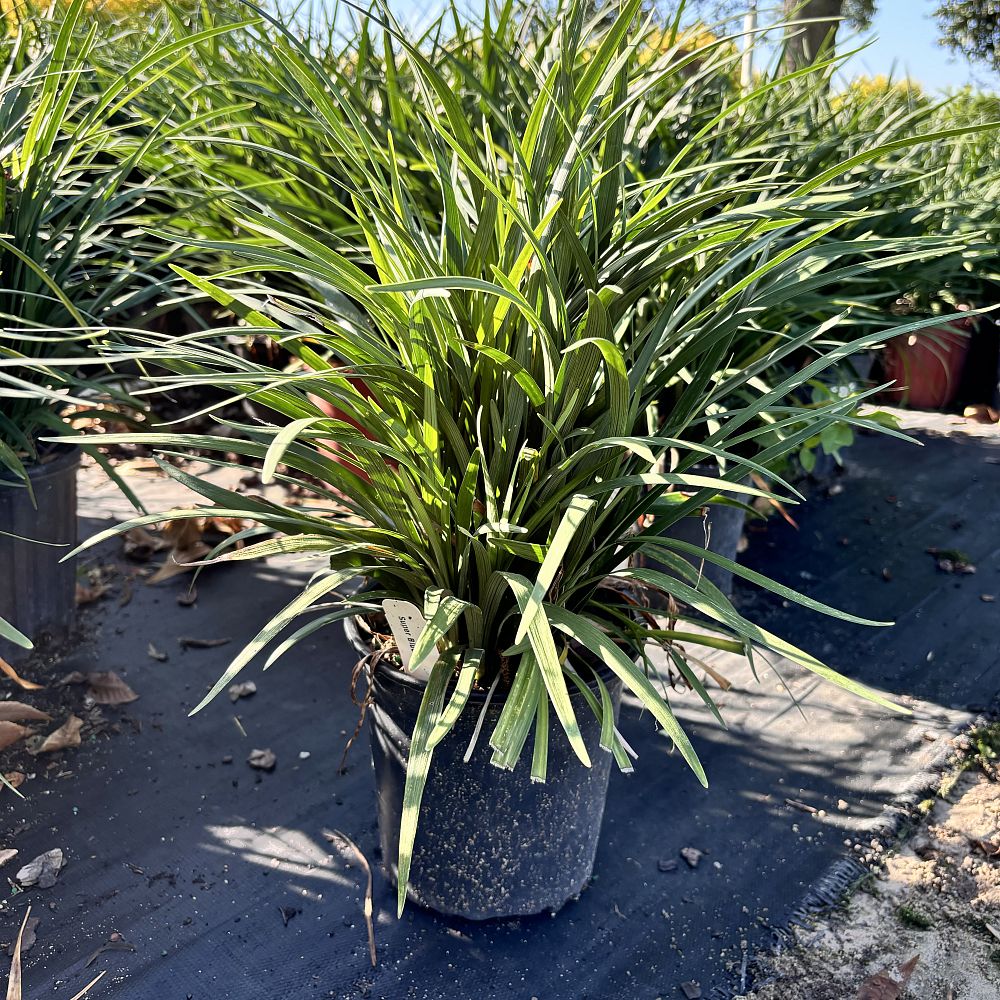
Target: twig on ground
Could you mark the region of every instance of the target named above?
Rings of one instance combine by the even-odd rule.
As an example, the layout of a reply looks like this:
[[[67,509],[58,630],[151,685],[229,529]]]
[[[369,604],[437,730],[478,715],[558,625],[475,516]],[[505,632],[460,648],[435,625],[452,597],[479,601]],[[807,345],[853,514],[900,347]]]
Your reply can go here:
[[[365,893],[364,912],[367,927],[369,948],[371,963],[373,969],[377,964],[377,958],[373,919],[373,878],[371,868],[367,859],[356,843],[344,833],[338,830],[323,830],[323,835],[330,843],[339,840],[351,848],[356,855],[364,869],[367,877],[367,885]]]

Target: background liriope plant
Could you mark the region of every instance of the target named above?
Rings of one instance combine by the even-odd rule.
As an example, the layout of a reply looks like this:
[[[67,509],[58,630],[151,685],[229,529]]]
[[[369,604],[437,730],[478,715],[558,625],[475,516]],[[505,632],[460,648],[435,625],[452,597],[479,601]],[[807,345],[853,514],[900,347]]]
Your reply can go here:
[[[173,275],[167,265],[174,248],[146,234],[139,222],[147,221],[149,203],[165,196],[158,178],[147,170],[158,143],[167,139],[171,131],[160,123],[136,125],[130,105],[187,46],[212,35],[213,30],[135,48],[133,61],[118,74],[99,79],[100,45],[107,42],[84,0],[75,1],[40,14],[23,13],[10,33],[0,40],[0,154],[3,164],[0,186],[0,472],[8,472],[5,482],[29,484],[27,468],[36,459],[39,434],[61,428],[64,408],[71,403],[78,418],[105,401],[129,406],[120,378],[95,356],[96,344],[117,325],[137,322],[160,302]]]
[[[827,238],[851,222],[864,186],[841,186],[841,173],[885,154],[874,144],[838,166],[778,187],[742,175],[675,196],[672,169],[636,179],[626,141],[659,113],[652,98],[666,77],[699,60],[699,49],[668,47],[650,60],[640,0],[594,15],[584,2],[559,3],[544,47],[508,46],[502,56],[537,88],[522,120],[490,106],[471,116],[444,72],[377,7],[371,17],[389,32],[414,82],[406,120],[413,163],[397,157],[395,129],[378,132],[359,115],[339,76],[295,37],[271,31],[267,53],[289,71],[325,152],[314,167],[333,162],[356,245],[235,187],[215,192],[240,239],[186,239],[198,251],[242,262],[208,277],[184,270],[183,278],[241,316],[245,330],[272,335],[296,360],[279,372],[229,353],[211,335],[139,335],[107,357],[154,361],[172,374],[151,378],[154,390],[207,383],[252,401],[260,418],[223,436],[153,433],[104,439],[144,441],[170,454],[198,448],[224,466],[232,453],[262,459],[264,478],[299,484],[340,500],[347,513],[241,495],[164,463],[165,470],[206,502],[135,519],[113,531],[163,518],[203,517],[207,510],[252,519],[278,536],[215,554],[217,560],[246,560],[281,553],[319,553],[330,563],[243,648],[197,708],[207,705],[257,653],[305,614],[315,613],[272,651],[268,664],[306,636],[351,614],[375,612],[385,596],[421,603],[429,623],[412,655],[415,664],[438,645],[410,749],[398,865],[399,907],[403,907],[422,792],[435,747],[464,708],[472,685],[505,694],[503,713],[488,740],[498,767],[514,768],[533,732],[532,777],[545,780],[551,712],[584,765],[590,763],[568,692],[578,686],[602,724],[602,745],[626,771],[632,767],[599,676],[587,687],[588,655],[607,665],[650,712],[703,783],[704,770],[656,680],[653,646],[722,719],[686,656],[687,648],[768,649],[885,706],[891,703],[742,616],[683,556],[694,554],[814,610],[869,624],[659,531],[717,495],[753,497],[761,491],[739,484],[854,410],[854,398],[806,408],[794,402],[795,389],[878,337],[875,333],[826,349],[770,386],[757,377],[823,338],[830,321],[779,339],[766,354],[741,370],[728,364],[740,333],[763,311],[794,300],[801,282],[800,257],[839,259],[847,249]],[[272,291],[289,274],[335,292],[304,307],[301,296]],[[910,258],[914,243],[902,237],[881,240],[871,267]],[[436,190],[438,215],[411,191],[414,169]],[[690,137],[692,151],[730,126],[723,114]],[[703,455],[720,462],[720,476],[705,477],[688,470]],[[635,567],[633,556],[651,551],[670,573]],[[652,594],[670,598],[665,620],[647,610]],[[339,588],[362,575],[372,588],[348,597]],[[475,28],[492,46],[514,36],[493,36],[485,17]],[[948,143],[963,130],[929,132],[921,140]],[[259,289],[248,278],[263,273],[276,278]],[[659,423],[650,431],[648,412],[659,405]]]

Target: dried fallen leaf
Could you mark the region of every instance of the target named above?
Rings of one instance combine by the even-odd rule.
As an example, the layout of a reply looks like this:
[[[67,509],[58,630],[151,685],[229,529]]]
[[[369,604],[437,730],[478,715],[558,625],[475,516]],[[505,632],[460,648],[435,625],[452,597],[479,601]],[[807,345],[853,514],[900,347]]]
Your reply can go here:
[[[155,584],[189,572],[197,562],[201,560],[211,551],[211,547],[202,540],[203,525],[200,519],[193,518],[168,522],[164,527],[163,532],[164,537],[170,540],[172,546],[166,560],[148,580],[148,584]]]
[[[84,606],[95,602],[106,594],[111,589],[109,584],[103,583],[88,585],[77,582],[75,594],[75,602],[77,606]]]
[[[197,648],[197,649],[208,648],[213,648],[227,644],[232,641],[230,637],[211,639],[207,639],[187,637],[178,637],[178,642],[182,649]]]
[[[60,871],[65,864],[64,854],[60,848],[55,848],[37,857],[19,870],[14,878],[24,888],[35,886],[41,889],[51,888],[56,882]]]
[[[920,955],[915,955],[900,967],[896,975],[891,974],[890,970],[885,969],[871,976],[862,984],[857,1000],[897,1000],[907,986],[919,960]]]
[[[0,866],[4,865],[15,857],[18,853],[18,849],[9,848],[7,849],[0,850]]]
[[[72,671],[63,676],[55,685],[59,687],[86,683],[87,679],[86,675],[79,671]]]
[[[31,720],[47,721],[52,717],[30,705],[15,701],[0,701],[0,721],[7,721],[11,722]]]
[[[137,700],[139,696],[113,671],[90,672],[86,676],[88,684],[87,694],[98,704],[105,705],[115,705],[126,704]]]
[[[198,596],[196,588],[192,585],[188,590],[180,594],[178,594],[176,600],[178,605],[185,607],[193,606],[197,601]]]
[[[81,742],[80,732],[82,725],[82,720],[71,714],[64,724],[45,738],[35,752],[39,753],[56,752],[70,747],[79,746]]]
[[[989,858],[995,858],[1000,856],[1000,843],[992,840],[973,838],[969,842],[973,848],[979,850]]]
[[[980,423],[995,424],[1000,422],[1000,413],[991,406],[984,404],[977,404],[964,407],[963,416]]]
[[[250,681],[231,685],[228,690],[229,699],[234,703],[241,698],[252,696],[257,690],[255,682]]]
[[[159,650],[151,641],[147,648],[147,653],[149,657],[160,662],[166,662],[169,658],[168,654]]]
[[[14,957],[15,949],[19,947],[21,954],[27,953],[33,946],[37,939],[36,931],[40,922],[40,918],[34,917],[26,917],[23,925],[21,934],[17,942],[13,942],[8,946],[7,951],[8,956]]]
[[[0,671],[25,690],[39,690],[43,688],[43,685],[38,684],[20,677],[11,665],[0,656]]]
[[[6,721],[0,721],[0,749],[7,747],[23,739],[31,733],[31,730],[14,722]]]
[[[137,949],[125,940],[120,933],[114,932],[110,937],[109,941],[105,943],[95,950],[84,964],[84,967],[88,967],[94,963],[103,953],[110,951],[126,951],[133,952]]]
[[[171,542],[167,539],[154,534],[141,526],[133,528],[123,534],[123,551],[125,556],[135,561],[146,562],[156,553],[171,548]]]
[[[276,755],[269,749],[253,749],[247,760],[248,764],[254,768],[267,771],[272,771],[276,765]]]
[[[10,771],[2,775],[4,785],[13,789],[19,788],[25,780],[25,773],[18,771]]]

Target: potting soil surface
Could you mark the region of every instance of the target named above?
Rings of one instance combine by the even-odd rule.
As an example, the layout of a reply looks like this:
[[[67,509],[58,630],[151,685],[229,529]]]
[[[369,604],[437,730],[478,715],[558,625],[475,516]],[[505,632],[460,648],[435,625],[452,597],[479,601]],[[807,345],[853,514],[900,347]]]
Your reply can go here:
[[[58,846],[67,860],[54,885],[10,894],[0,910],[0,941],[11,941],[28,905],[40,920],[24,964],[24,998],[72,996],[102,969],[109,971],[89,996],[143,1000],[304,1000],[314,998],[592,1000],[735,996],[751,986],[755,955],[807,908],[847,885],[876,836],[885,832],[903,795],[920,796],[957,731],[992,706],[1000,689],[996,639],[1000,609],[1000,438],[945,416],[920,422],[921,448],[888,438],[863,437],[849,453],[849,472],[789,512],[797,527],[777,516],[749,534],[744,563],[831,605],[897,624],[879,629],[843,623],[737,583],[735,601],[745,614],[856,679],[901,698],[914,714],[898,715],[874,707],[782,660],[757,661],[758,682],[735,656],[714,656],[710,666],[734,684],[718,697],[730,728],[718,727],[695,697],[677,693],[677,709],[709,773],[710,787],[703,790],[633,702],[623,708],[622,731],[640,756],[634,776],[613,774],[593,882],[558,914],[481,924],[443,918],[411,905],[397,922],[393,890],[379,869],[372,772],[364,734],[339,766],[359,714],[347,694],[355,659],[338,626],[312,635],[266,673],[255,662],[239,679],[256,683],[256,693],[233,702],[223,696],[192,719],[186,715],[265,618],[291,598],[316,564],[284,559],[205,570],[193,606],[177,603],[189,579],[121,585],[85,610],[80,643],[30,676],[49,685],[68,672],[116,671],[140,697],[130,704],[100,709],[101,725],[86,724],[83,746],[33,758],[22,799],[0,790],[0,847],[19,851],[3,874]],[[82,536],[128,512],[119,495],[91,469],[81,485]],[[363,909],[366,874],[356,854],[333,831],[350,837],[372,865],[376,967],[372,967]],[[156,506],[179,501],[179,486],[138,472],[130,480]],[[128,567],[116,541],[103,546],[86,564]],[[69,711],[88,712],[82,688],[69,686],[63,715],[38,731],[55,729]],[[251,750],[275,754],[273,771],[249,766]],[[6,696],[30,702],[32,694],[3,681]]]

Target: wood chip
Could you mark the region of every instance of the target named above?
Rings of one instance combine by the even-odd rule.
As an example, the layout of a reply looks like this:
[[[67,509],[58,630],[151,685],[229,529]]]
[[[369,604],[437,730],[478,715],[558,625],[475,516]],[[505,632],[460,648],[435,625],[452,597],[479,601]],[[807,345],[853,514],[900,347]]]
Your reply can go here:
[[[25,780],[25,773],[18,771],[11,771],[3,774],[3,781],[4,785],[16,789],[20,787]]]
[[[215,648],[227,644],[232,641],[230,637],[211,639],[184,637],[179,637],[178,642],[182,649],[193,649]]]
[[[815,807],[795,799],[785,798],[785,804],[791,807],[810,814],[816,814],[819,810]]]

